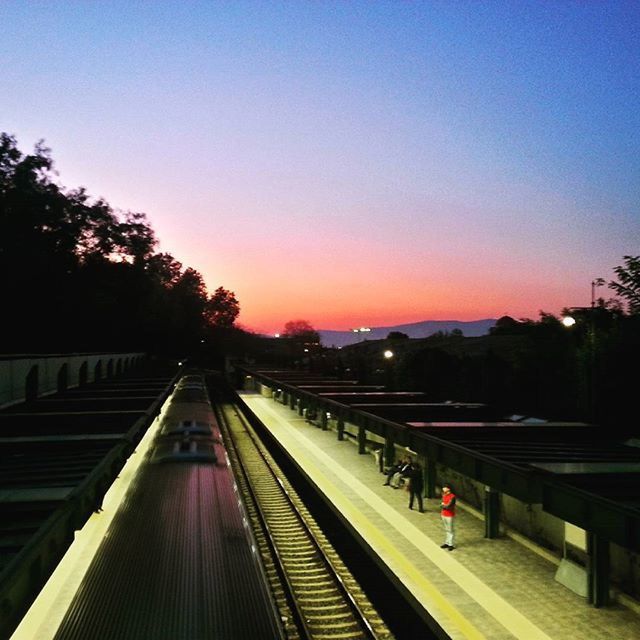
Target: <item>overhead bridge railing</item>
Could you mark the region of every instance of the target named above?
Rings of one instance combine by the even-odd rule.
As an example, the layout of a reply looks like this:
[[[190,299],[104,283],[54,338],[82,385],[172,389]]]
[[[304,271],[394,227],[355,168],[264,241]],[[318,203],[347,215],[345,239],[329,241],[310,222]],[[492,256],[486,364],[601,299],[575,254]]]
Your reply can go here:
[[[24,354],[0,355],[0,408],[26,401],[31,401],[44,396],[104,379],[116,377],[143,361],[147,355],[141,352],[108,352],[104,353],[41,354]]]

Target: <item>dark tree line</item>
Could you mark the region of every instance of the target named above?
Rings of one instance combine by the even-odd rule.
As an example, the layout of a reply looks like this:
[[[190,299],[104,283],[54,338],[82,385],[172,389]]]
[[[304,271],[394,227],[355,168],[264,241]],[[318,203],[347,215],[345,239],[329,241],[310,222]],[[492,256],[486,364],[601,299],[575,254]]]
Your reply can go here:
[[[344,348],[339,352],[339,361],[330,363],[334,371],[365,383],[385,384],[392,388],[424,391],[434,402],[451,401],[484,402],[500,409],[504,415],[519,414],[557,420],[582,420],[597,423],[611,433],[621,435],[638,434],[639,409],[635,401],[638,389],[640,354],[640,256],[624,256],[624,264],[614,269],[618,280],[607,284],[620,299],[594,301],[593,307],[566,309],[560,317],[542,311],[538,320],[517,320],[507,316],[500,318],[488,336],[468,338],[457,332],[448,334],[440,332],[424,339],[401,340],[390,334],[386,341],[371,341]],[[389,347],[395,354],[393,360],[385,363],[382,354]],[[570,313],[576,323],[567,327],[562,320]]]
[[[488,336],[483,338],[437,337],[426,341],[423,348],[408,355],[398,373],[406,386],[423,390],[440,400],[483,401],[502,408],[505,413],[522,413],[550,419],[593,421],[616,433],[638,433],[638,408],[635,402],[638,384],[638,364],[640,360],[640,308],[638,304],[640,288],[640,258],[625,255],[625,265],[615,269],[619,282],[609,282],[610,288],[623,298],[628,310],[618,301],[597,301],[593,308],[565,310],[565,314],[571,313],[577,322],[571,327],[564,326],[561,318],[541,312],[539,320],[518,320],[508,317],[501,318]]]
[[[3,133],[0,137],[0,257],[2,324],[0,335],[0,353],[56,352],[136,349],[178,355],[191,351],[214,330],[232,326],[240,309],[234,293],[221,287],[209,296],[201,274],[192,268],[185,267],[168,253],[156,253],[157,238],[144,213],[117,212],[103,199],[92,199],[83,188],[67,189],[57,184],[51,152],[40,142],[31,154],[22,154],[13,136]]]

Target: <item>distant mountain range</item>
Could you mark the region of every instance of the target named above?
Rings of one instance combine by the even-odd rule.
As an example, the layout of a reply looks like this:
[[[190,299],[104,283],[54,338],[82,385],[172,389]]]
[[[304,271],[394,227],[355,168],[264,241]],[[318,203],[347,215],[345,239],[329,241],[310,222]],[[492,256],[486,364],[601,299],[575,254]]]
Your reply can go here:
[[[327,347],[340,347],[368,340],[374,340],[385,339],[391,331],[398,331],[406,334],[411,338],[424,338],[440,331],[449,332],[459,328],[466,337],[474,337],[489,334],[489,329],[495,325],[497,319],[482,319],[475,321],[425,321],[408,324],[384,327],[371,327],[370,331],[364,332],[325,330],[318,330],[323,345]]]

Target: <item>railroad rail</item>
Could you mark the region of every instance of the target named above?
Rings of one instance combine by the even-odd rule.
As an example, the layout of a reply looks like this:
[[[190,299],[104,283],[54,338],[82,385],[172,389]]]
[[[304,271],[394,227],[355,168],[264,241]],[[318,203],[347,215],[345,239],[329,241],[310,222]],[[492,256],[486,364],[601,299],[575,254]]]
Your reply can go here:
[[[391,640],[393,636],[358,583],[344,564],[294,489],[258,437],[238,406],[223,399],[215,407],[231,465],[234,469],[239,490],[245,503],[268,577],[288,635],[291,640],[303,639],[326,640]]]

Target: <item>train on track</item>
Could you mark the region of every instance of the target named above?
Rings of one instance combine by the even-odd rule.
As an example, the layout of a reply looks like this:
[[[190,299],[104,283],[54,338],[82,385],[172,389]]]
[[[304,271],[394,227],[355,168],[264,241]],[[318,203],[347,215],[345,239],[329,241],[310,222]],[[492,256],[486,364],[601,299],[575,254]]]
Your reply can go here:
[[[146,456],[55,635],[56,640],[84,640],[88,638],[173,640],[214,638],[275,640],[284,637],[283,627],[264,572],[243,504],[239,495],[204,378],[200,373],[181,377],[162,411],[156,435]]]

